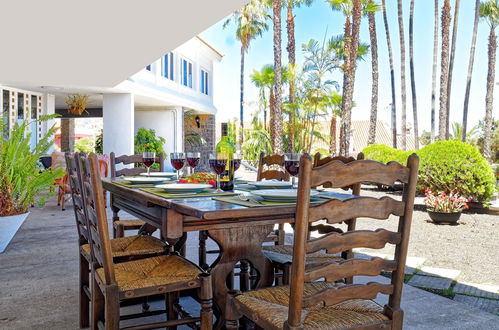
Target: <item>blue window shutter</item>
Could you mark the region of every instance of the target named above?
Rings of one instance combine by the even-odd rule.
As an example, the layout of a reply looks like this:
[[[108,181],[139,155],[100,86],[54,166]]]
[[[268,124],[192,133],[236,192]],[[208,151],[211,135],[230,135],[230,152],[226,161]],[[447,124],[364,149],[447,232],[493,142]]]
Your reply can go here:
[[[208,90],[209,84],[209,79],[208,79],[209,77],[208,72],[205,72],[206,77],[205,78],[205,94],[207,95],[209,94]]]
[[[170,53],[170,57],[169,55],[170,61],[170,74],[169,78],[172,80],[174,80],[173,67],[174,60],[173,53]]]

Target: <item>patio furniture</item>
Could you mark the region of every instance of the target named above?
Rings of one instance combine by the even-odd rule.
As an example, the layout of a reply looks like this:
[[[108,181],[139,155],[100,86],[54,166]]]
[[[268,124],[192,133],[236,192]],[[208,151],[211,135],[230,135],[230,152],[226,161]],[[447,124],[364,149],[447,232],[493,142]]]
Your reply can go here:
[[[133,327],[127,327],[127,329],[149,329],[165,327],[174,327],[178,325],[200,322],[200,329],[207,330],[212,328],[212,300],[211,277],[200,268],[186,259],[175,254],[164,255],[119,263],[114,263],[112,255],[112,246],[108,230],[107,218],[105,210],[102,185],[96,156],[92,153],[89,157],[81,156],[79,162],[82,175],[82,192],[84,204],[87,211],[88,226],[90,234],[90,244],[92,260],[94,264],[92,271],[92,328],[120,329],[120,319],[127,319],[144,316],[144,313],[120,316],[120,302],[138,298],[161,294],[165,294],[165,302],[168,306],[168,321],[151,323]],[[186,317],[179,320],[173,304],[181,291],[199,289],[199,297],[201,304],[200,317]]]
[[[281,245],[279,246],[263,246],[264,253],[273,263],[276,270],[276,276],[282,276],[282,284],[289,284],[289,279],[292,257],[293,245]],[[306,259],[307,267],[311,267],[315,264],[327,262],[338,262],[353,257],[352,251],[342,251],[340,256],[325,252],[320,252],[307,254]],[[315,153],[313,163],[315,167],[322,166],[332,161],[340,161],[346,164],[356,160],[354,157],[335,156],[333,157],[329,156],[322,158],[320,153]],[[329,224],[319,223],[310,223],[309,226],[308,238],[310,238],[310,234],[315,231],[322,235],[334,232],[342,233],[342,230]],[[360,196],[360,183],[343,187],[328,182],[322,185],[325,188],[342,188],[345,190],[351,190],[352,195]],[[355,219],[350,219],[344,222],[348,224],[348,231],[355,230]],[[358,153],[357,160],[365,159],[363,153]],[[346,281],[351,283],[351,278]]]
[[[238,329],[238,318],[245,316],[252,320],[264,329],[372,329],[377,328],[402,329],[403,315],[400,305],[408,243],[413,210],[419,161],[418,156],[414,154],[409,157],[406,167],[394,162],[385,164],[369,160],[358,160],[346,164],[340,161],[332,161],[325,165],[313,168],[311,159],[306,156],[302,157],[300,167],[299,196],[296,213],[293,255],[293,264],[291,270],[290,285],[257,290],[231,296],[229,303],[234,314],[228,315],[227,329]],[[363,197],[354,197],[343,201],[333,200],[317,205],[310,204],[310,188],[330,181],[333,185],[344,186],[365,182],[370,182],[393,186],[398,180],[404,184],[404,190],[402,202],[387,196],[381,198]],[[327,219],[328,223],[338,223],[352,218],[365,217],[383,220],[388,219],[391,214],[398,216],[398,231],[394,232],[382,228],[375,231],[361,230],[353,230],[342,233],[331,233],[316,239],[308,239],[309,224],[319,219]],[[375,257],[369,260],[350,258],[341,262],[326,262],[307,269],[306,264],[306,254],[326,249],[331,252],[339,252],[356,248],[383,248],[388,243],[395,245],[395,252],[393,261]],[[365,284],[344,284],[330,283],[347,277],[360,276],[378,276],[383,270],[392,272],[390,285],[373,282]],[[372,301],[380,293],[389,295],[388,303],[383,307]],[[323,277],[328,281],[317,281]]]
[[[81,181],[79,163],[76,159],[80,158],[78,153],[74,154],[66,153],[65,157],[67,166],[67,174],[70,187],[78,234],[79,254],[79,270],[80,306],[79,319],[81,328],[89,326],[89,303],[92,296],[90,291],[89,276],[91,261],[91,254],[89,241],[90,235],[88,231],[88,221],[86,217],[86,212],[81,194]],[[166,250],[166,244],[160,240],[150,236],[137,236],[119,238],[111,240],[111,250],[113,258],[116,262],[142,258],[164,254]]]
[[[146,168],[136,167],[129,168],[127,167],[117,170],[115,165],[121,164],[125,165],[134,164],[142,164],[142,155],[123,155],[116,157],[114,152],[110,152],[110,157],[111,178],[122,176],[131,176],[146,172]],[[113,209],[113,238],[125,236],[125,231],[130,230],[140,230],[145,224],[144,220],[136,219],[119,220],[118,212]],[[164,156],[161,152],[155,159],[155,163],[159,163],[161,173],[164,170]],[[111,201],[114,196],[111,195]],[[152,168],[151,171],[155,171]]]

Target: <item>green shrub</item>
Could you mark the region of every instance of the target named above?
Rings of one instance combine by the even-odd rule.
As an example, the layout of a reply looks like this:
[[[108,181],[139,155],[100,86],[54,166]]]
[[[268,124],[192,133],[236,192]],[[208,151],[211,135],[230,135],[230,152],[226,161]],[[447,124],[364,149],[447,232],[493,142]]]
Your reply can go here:
[[[154,129],[139,128],[136,135],[134,140],[134,144],[135,154],[141,154],[146,151],[155,152],[157,155],[164,152],[164,145],[166,141],[162,136],[156,136],[156,133]],[[160,167],[158,163],[154,163],[151,168],[158,170]],[[144,165],[140,164],[135,166],[144,167]]]
[[[453,191],[466,197],[471,197],[476,201],[486,202],[490,199],[494,191],[494,175],[491,167],[476,147],[469,144],[453,140],[435,142],[425,147],[416,152],[420,158],[420,165],[418,181],[418,192],[422,194],[426,188],[436,192],[443,191],[447,193]],[[371,159],[386,163],[393,160],[402,164],[406,164],[408,156],[415,151],[403,151],[389,147],[385,145],[372,145],[367,147],[363,151],[366,159]]]
[[[492,197],[494,190],[494,177],[492,168],[476,147],[459,141],[452,140],[435,142],[421,149],[418,153],[420,157],[420,169],[418,181],[418,187],[420,191],[427,188],[433,191],[440,191],[449,192],[454,191],[466,197],[471,197],[476,201],[486,202]]]
[[[84,153],[89,154],[95,151],[95,142],[90,138],[84,138],[76,141],[74,145],[75,151]]]

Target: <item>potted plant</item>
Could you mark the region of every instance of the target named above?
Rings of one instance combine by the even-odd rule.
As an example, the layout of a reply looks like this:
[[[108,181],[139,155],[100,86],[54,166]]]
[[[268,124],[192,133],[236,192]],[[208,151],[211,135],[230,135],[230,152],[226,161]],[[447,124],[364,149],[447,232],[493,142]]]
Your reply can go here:
[[[467,202],[471,200],[471,198],[466,198],[454,192],[447,193],[443,192],[436,194],[429,189],[426,189],[424,202],[427,208],[427,212],[432,220],[437,223],[456,223],[459,219],[463,210],[469,208]]]
[[[66,97],[65,102],[66,103],[68,107],[68,111],[76,115],[80,115],[85,111],[88,101],[89,97],[88,95],[76,94],[71,94]]]
[[[54,127],[39,141],[35,148],[31,151],[31,133],[27,133],[27,128],[31,126],[32,121],[25,120],[21,125],[16,124],[8,136],[0,135],[0,254],[4,251],[28,215],[29,206],[36,204],[41,205],[54,194],[49,191],[55,179],[62,177],[64,171],[51,169],[43,170],[39,162],[40,157],[46,154],[53,144],[52,139],[54,132]],[[38,121],[49,120],[55,116],[42,116]],[[3,131],[3,123],[0,121],[0,131]]]

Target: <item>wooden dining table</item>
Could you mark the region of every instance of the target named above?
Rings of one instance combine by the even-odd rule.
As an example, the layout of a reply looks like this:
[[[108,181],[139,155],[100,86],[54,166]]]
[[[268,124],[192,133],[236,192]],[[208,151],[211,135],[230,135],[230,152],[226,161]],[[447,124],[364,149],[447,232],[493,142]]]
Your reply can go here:
[[[215,200],[209,197],[169,198],[161,197],[146,191],[117,183],[112,179],[103,179],[102,183],[104,188],[111,193],[110,203],[112,210],[116,213],[122,210],[143,220],[150,226],[160,229],[162,238],[172,246],[178,243],[187,232],[204,231],[220,246],[220,255],[212,266],[211,271],[213,282],[214,301],[220,315],[217,321],[218,329],[224,325],[224,315],[230,311],[227,305],[227,297],[229,290],[226,281],[237,263],[241,260],[247,260],[258,274],[255,288],[269,286],[273,283],[273,269],[271,263],[262,252],[262,244],[273,229],[275,224],[294,222],[295,204],[287,205],[256,207],[249,207]]]

